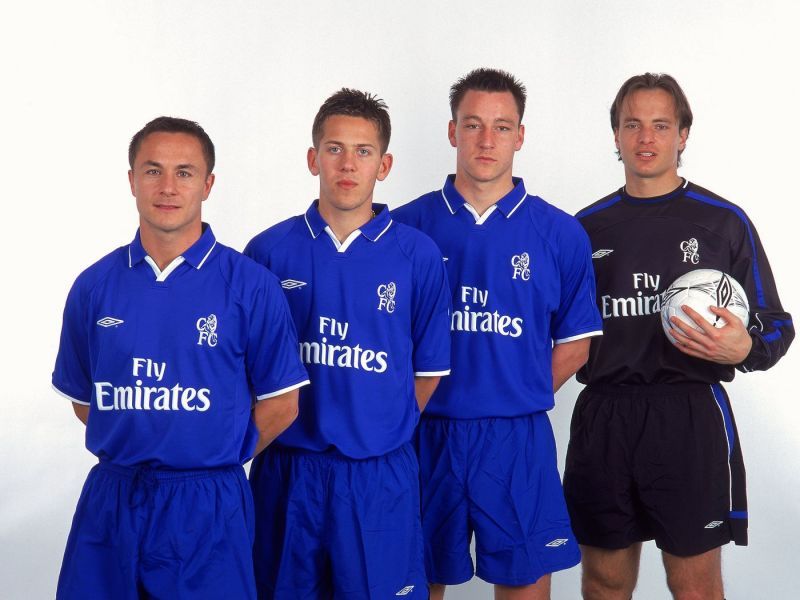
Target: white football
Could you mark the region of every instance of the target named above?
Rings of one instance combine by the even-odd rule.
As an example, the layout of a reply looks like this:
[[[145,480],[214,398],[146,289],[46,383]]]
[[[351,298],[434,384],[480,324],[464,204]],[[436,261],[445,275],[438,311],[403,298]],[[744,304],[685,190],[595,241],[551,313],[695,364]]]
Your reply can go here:
[[[725,307],[739,318],[746,328],[749,322],[749,304],[744,289],[733,277],[718,270],[710,269],[697,269],[678,277],[663,293],[661,308],[661,319],[663,328],[669,340],[674,344],[676,343],[670,332],[674,328],[669,317],[676,316],[698,331],[703,331],[680,307],[686,304],[716,327],[721,327],[726,324],[725,320],[709,311],[709,306]]]

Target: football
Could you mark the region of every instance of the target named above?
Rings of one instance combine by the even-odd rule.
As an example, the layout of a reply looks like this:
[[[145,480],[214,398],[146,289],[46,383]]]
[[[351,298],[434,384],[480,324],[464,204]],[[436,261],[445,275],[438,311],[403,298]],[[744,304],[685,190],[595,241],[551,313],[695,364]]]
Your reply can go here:
[[[726,308],[739,318],[746,328],[749,322],[749,304],[743,288],[733,277],[718,270],[710,269],[696,269],[679,277],[664,291],[661,307],[661,320],[664,331],[671,343],[676,343],[670,332],[674,328],[669,317],[676,316],[698,331],[703,331],[681,308],[682,305],[687,305],[716,327],[721,327],[726,324],[725,320],[711,312],[708,307],[715,306]]]

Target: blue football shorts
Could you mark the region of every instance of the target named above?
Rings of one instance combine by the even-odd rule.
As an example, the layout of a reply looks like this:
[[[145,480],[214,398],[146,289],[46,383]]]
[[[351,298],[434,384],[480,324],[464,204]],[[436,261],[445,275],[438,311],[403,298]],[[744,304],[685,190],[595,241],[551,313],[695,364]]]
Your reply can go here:
[[[422,508],[426,569],[429,582],[441,584],[458,584],[470,580],[474,574],[490,583],[512,586],[528,585],[537,582],[543,575],[574,566],[580,561],[580,551],[571,529],[557,466],[555,441],[547,413],[538,412],[524,417],[461,420],[422,416],[419,427],[417,442],[421,476]],[[477,564],[473,566],[469,545],[474,532]]]
[[[256,597],[252,560],[254,525],[252,498],[243,469],[240,465],[210,470],[157,470],[144,467],[122,467],[101,461],[89,473],[79,500],[69,536],[58,584],[58,600],[97,598],[120,600],[167,599],[217,600],[221,598],[251,599]]]
[[[422,537],[419,512],[419,488],[417,459],[409,443],[385,455],[364,459],[350,459],[336,452],[317,453],[277,446],[268,448],[255,459],[250,475],[256,509],[256,539],[254,553],[258,598],[263,599],[308,600],[314,599],[428,598],[423,560]]]

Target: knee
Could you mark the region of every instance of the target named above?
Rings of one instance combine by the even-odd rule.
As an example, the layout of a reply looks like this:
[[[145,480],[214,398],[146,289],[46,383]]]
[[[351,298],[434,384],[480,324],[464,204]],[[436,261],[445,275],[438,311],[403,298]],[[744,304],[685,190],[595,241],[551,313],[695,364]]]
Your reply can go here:
[[[723,590],[721,586],[712,581],[674,581],[668,578],[667,583],[674,600],[724,600]]]
[[[627,600],[631,597],[636,584],[636,575],[625,572],[602,572],[595,570],[584,570],[582,578],[582,592],[584,600]]]

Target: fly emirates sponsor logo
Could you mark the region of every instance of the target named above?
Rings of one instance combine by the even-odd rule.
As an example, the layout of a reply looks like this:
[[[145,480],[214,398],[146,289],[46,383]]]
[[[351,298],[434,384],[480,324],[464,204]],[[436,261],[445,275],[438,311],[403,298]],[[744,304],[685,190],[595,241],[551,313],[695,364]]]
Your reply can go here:
[[[454,309],[451,318],[451,330],[478,333],[493,333],[517,339],[523,332],[523,318],[500,314],[497,310],[487,310],[487,305],[489,301],[489,291],[469,286],[461,286],[459,299],[463,307],[460,311]]]
[[[322,336],[320,341],[301,341],[299,345],[301,360],[306,364],[316,364],[330,367],[351,368],[368,372],[381,373],[386,372],[388,365],[388,352],[364,348],[360,344],[350,345],[345,344],[349,329],[349,323],[340,321],[330,317],[319,316],[319,332]]]
[[[663,292],[658,292],[661,280],[659,274],[639,273],[632,273],[634,295],[625,297],[614,297],[610,295],[603,295],[600,299],[602,318],[626,317],[656,314],[660,312],[663,299]]]
[[[211,391],[207,388],[184,387],[179,382],[169,387],[164,382],[168,363],[145,358],[133,357],[132,362],[132,374],[135,379],[134,385],[116,386],[109,382],[94,382],[97,408],[102,411],[119,410],[135,410],[190,411],[206,412],[211,406]]]

